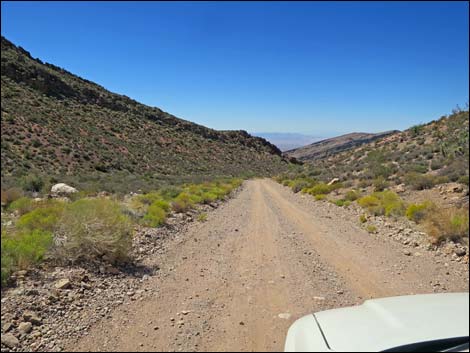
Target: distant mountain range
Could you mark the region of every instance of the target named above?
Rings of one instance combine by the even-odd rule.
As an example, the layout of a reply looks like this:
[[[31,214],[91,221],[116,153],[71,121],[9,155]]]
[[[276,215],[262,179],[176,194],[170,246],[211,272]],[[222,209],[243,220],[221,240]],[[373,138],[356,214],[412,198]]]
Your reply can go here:
[[[397,129],[379,133],[351,133],[315,142],[305,146],[288,150],[283,153],[287,156],[295,158],[300,161],[311,161],[325,157],[332,154],[348,150],[366,143],[370,143],[371,142],[399,132]]]
[[[252,134],[255,136],[261,137],[267,140],[278,147],[281,151],[285,151],[293,149],[307,145],[320,140],[324,139],[324,137],[320,137],[303,134],[297,133],[281,133],[275,132],[271,133],[265,132],[253,132]]]

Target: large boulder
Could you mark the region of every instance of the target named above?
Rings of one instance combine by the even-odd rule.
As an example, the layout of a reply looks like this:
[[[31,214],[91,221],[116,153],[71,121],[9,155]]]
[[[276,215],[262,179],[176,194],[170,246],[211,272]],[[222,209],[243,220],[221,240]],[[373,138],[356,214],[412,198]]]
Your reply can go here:
[[[78,193],[78,190],[64,183],[59,183],[54,185],[53,185],[51,189],[51,195],[55,197],[62,196],[68,196],[74,193]]]

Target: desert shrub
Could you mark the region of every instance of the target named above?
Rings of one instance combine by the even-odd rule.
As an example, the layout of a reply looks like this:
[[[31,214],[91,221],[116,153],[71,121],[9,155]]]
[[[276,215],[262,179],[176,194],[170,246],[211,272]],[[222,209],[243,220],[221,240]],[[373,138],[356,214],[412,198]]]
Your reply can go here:
[[[449,163],[446,167],[439,171],[439,175],[443,176],[447,176],[450,181],[458,181],[461,176],[468,175],[468,158],[458,156],[458,158],[451,158]]]
[[[364,223],[367,222],[367,216],[365,214],[361,214],[359,218],[360,223]]]
[[[413,189],[418,190],[420,190],[432,188],[435,184],[434,176],[421,174],[414,172],[410,173],[406,173],[404,180],[405,184],[410,185]]]
[[[182,213],[187,211],[194,207],[194,203],[186,192],[183,192],[175,198],[171,204],[172,210],[177,213]]]
[[[409,130],[411,136],[414,137],[415,137],[421,134],[424,130],[424,126],[423,124],[419,124],[419,125],[412,126]]]
[[[358,199],[360,195],[356,190],[351,190],[347,192],[345,196],[345,199],[349,201],[354,201]]]
[[[337,199],[339,200],[330,201],[334,204],[339,207],[342,207],[344,204],[345,200],[341,199]]]
[[[40,176],[32,174],[26,176],[22,178],[21,183],[22,186],[25,191],[36,192],[40,192],[44,185],[44,183],[43,179]]]
[[[467,175],[463,175],[465,176],[461,176],[458,180],[459,183],[463,184],[468,186],[469,184],[469,176]]]
[[[158,200],[161,200],[162,198],[161,194],[157,192],[151,192],[141,195],[137,195],[136,198],[139,201],[143,204],[147,205],[151,205],[154,202]]]
[[[170,209],[168,202],[161,200],[157,200],[149,206],[145,215],[143,218],[143,223],[147,226],[152,227],[156,227],[164,223],[166,219],[168,210]]]
[[[357,201],[360,206],[368,210],[372,214],[377,215],[394,216],[396,217],[404,215],[406,209],[404,203],[399,196],[395,193],[391,191],[384,191],[382,192],[375,192],[371,195],[364,196]]]
[[[447,183],[450,181],[448,176],[440,176],[438,175],[433,177],[433,181],[434,185],[437,185]]]
[[[326,195],[322,194],[318,194],[314,196],[316,201],[324,200],[326,197]]]
[[[342,183],[337,183],[330,185],[328,185],[324,183],[318,183],[312,187],[305,190],[305,192],[314,196],[322,194],[323,195],[328,194],[334,190],[338,189],[342,187]]]
[[[162,198],[167,201],[171,200],[175,198],[180,194],[182,190],[180,187],[174,186],[167,186],[169,187],[165,187],[160,190],[159,193]]]
[[[430,168],[431,166],[431,170],[437,170],[443,168],[445,164],[445,161],[443,159],[439,158],[435,158],[431,161]]]
[[[37,263],[41,260],[52,245],[53,241],[52,233],[40,230],[35,230],[31,231],[27,231],[14,234],[6,234],[2,231],[1,250],[1,275],[2,287],[6,284],[9,276],[11,272],[16,270],[25,269],[32,265]]]
[[[469,231],[469,218],[468,209],[462,209],[452,208],[444,209],[436,209],[432,212],[428,213],[424,221],[425,228],[434,243],[439,243],[447,239],[458,241],[464,237],[468,237]]]
[[[217,200],[218,199],[218,195],[216,193],[210,192],[206,192],[202,194],[202,201],[204,204],[208,204],[213,202]]]
[[[301,179],[297,179],[293,180],[290,184],[290,186],[293,192],[296,193],[300,192],[301,190],[310,188],[315,185],[316,181],[313,179],[303,178]]]
[[[57,230],[57,234],[62,244],[58,247],[57,255],[67,261],[78,262],[82,261],[89,262],[93,262],[97,260],[102,260],[112,263],[119,263],[129,261],[132,244],[132,225],[129,219],[122,213],[120,205],[116,202],[109,199],[101,198],[96,199],[82,199],[72,203],[66,207],[58,224]]]
[[[366,188],[371,185],[372,185],[372,181],[367,179],[361,179],[358,184],[358,187],[362,188]]]
[[[47,207],[40,207],[35,209],[30,212],[23,215],[19,218],[16,224],[16,227],[21,230],[25,230],[32,231],[36,229],[39,230],[53,232],[54,229],[62,213],[64,206],[58,203],[56,205]]]
[[[368,225],[366,228],[367,231],[372,234],[373,233],[377,233],[377,227],[373,225]]]
[[[388,187],[389,185],[389,184],[383,176],[378,176],[380,177],[375,178],[373,182],[374,190],[377,191],[382,191]]]
[[[379,198],[373,195],[367,195],[362,197],[357,201],[359,205],[363,208],[367,209],[371,214],[378,215],[383,215],[385,211],[383,207]]]
[[[206,213],[202,213],[198,215],[197,220],[200,222],[205,222],[207,219],[207,215]]]
[[[18,212],[19,216],[27,213],[33,210],[35,206],[34,201],[31,199],[26,197],[22,197],[14,201],[9,205],[8,210],[11,212]]]
[[[433,203],[428,201],[425,202],[420,204],[410,204],[407,208],[406,213],[406,217],[409,219],[414,221],[418,223],[419,222],[425,218],[427,214],[428,213],[435,207]]]
[[[151,206],[158,207],[162,209],[166,212],[169,212],[171,208],[169,202],[161,199],[154,201]]]
[[[17,200],[23,196],[22,190],[18,188],[10,188],[5,190],[1,188],[1,201],[2,205],[4,205],[8,207],[11,203]]]

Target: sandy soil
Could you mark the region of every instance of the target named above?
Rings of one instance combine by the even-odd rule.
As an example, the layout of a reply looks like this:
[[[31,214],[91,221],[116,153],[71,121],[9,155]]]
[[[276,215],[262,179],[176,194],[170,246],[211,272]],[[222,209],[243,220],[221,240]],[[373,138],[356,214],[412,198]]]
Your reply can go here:
[[[84,337],[71,342],[65,349],[79,351],[238,351],[282,351],[287,328],[298,318],[312,312],[361,303],[368,298],[420,293],[468,291],[468,265],[457,263],[443,264],[426,251],[420,256],[404,256],[402,245],[388,238],[372,236],[358,226],[357,220],[339,219],[328,209],[316,206],[269,179],[246,181],[238,196],[209,214],[206,223],[197,223],[175,240],[167,252],[152,259],[160,268],[159,274],[144,284],[152,288],[152,294],[141,300],[121,305],[108,317],[99,322]]]

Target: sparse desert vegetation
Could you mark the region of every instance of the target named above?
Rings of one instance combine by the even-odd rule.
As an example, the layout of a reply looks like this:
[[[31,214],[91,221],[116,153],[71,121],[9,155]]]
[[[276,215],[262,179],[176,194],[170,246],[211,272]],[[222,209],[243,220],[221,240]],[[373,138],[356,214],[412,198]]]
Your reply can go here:
[[[348,207],[352,202],[365,210],[370,215],[380,217],[406,218],[416,223],[418,227],[426,232],[433,243],[440,243],[449,239],[468,242],[468,202],[468,179],[469,145],[468,138],[469,116],[468,110],[455,109],[452,114],[426,124],[416,125],[405,131],[386,135],[371,142],[337,152],[332,151],[323,155],[315,155],[315,158],[301,166],[291,166],[291,170],[277,176],[275,180],[297,192],[313,195],[317,201],[328,200],[339,207]],[[360,215],[360,221],[370,233],[374,233],[365,215]],[[447,189],[460,195],[450,203],[445,193]],[[423,199],[419,202],[414,202],[413,198],[429,191],[431,199]]]
[[[242,179],[222,179],[198,184],[187,184],[169,187],[143,194],[130,194],[120,198],[113,196],[73,196],[75,202],[67,198],[50,199],[46,198],[36,199],[15,194],[18,198],[2,206],[2,245],[1,256],[2,286],[7,284],[9,276],[13,271],[22,270],[38,263],[47,257],[52,263],[71,264],[82,263],[86,264],[103,263],[118,265],[131,261],[131,251],[133,228],[136,223],[146,227],[157,227],[163,225],[168,215],[172,212],[181,213],[193,209],[199,204],[213,203],[224,198],[241,185]],[[198,219],[203,222],[207,216],[202,212]]]

